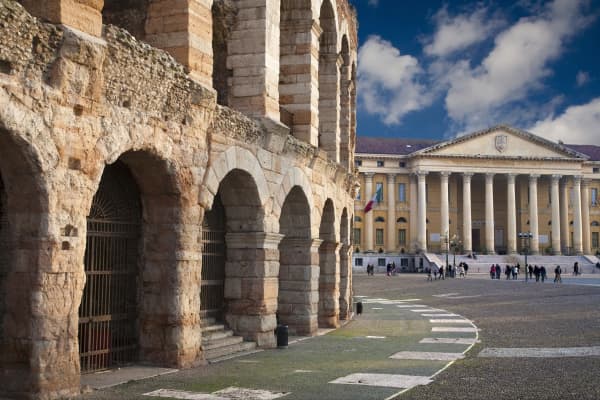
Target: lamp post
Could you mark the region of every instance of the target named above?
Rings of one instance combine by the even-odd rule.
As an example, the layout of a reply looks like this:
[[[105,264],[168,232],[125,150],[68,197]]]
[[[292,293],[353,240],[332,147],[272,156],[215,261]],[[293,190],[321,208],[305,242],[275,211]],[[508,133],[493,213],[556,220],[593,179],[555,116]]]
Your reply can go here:
[[[519,239],[522,240],[523,244],[523,248],[525,263],[524,271],[525,273],[525,280],[527,283],[528,279],[528,266],[527,259],[529,248],[530,240],[533,236],[534,235],[530,232],[519,232],[518,235]]]
[[[453,270],[452,274],[453,278],[454,276],[456,265],[456,252],[458,248],[461,244],[460,237],[459,239],[458,235],[454,234],[451,239],[448,246],[452,247],[453,251]]]
[[[447,230],[444,237],[445,248],[445,252],[446,254],[445,258],[446,264],[445,272],[448,277],[449,275],[449,259],[448,261],[449,255],[449,245],[450,241],[449,238],[449,234]]]

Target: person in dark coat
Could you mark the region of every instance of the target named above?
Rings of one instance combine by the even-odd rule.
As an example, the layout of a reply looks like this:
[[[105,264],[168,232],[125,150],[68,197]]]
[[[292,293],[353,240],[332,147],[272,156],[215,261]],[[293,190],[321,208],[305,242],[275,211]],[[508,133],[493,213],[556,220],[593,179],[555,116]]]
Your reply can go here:
[[[540,276],[540,268],[536,265],[535,264],[533,271],[533,273],[535,277],[536,282],[539,282]]]
[[[531,264],[529,264],[527,268],[528,268],[529,278],[530,279],[532,279],[533,272],[533,268]]]
[[[544,282],[546,278],[547,272],[544,266],[542,265],[540,268],[540,274],[542,283]]]

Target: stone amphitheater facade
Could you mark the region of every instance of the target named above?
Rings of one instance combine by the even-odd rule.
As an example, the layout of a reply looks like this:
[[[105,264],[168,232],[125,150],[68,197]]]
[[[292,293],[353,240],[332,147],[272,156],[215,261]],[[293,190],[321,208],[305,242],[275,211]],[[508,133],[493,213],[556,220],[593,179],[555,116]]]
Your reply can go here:
[[[0,0],[0,382],[0,397],[52,399],[78,395],[81,374],[94,366],[83,366],[82,352],[94,355],[102,368],[121,361],[184,368],[205,363],[202,339],[204,269],[222,275],[205,280],[221,282],[220,292],[205,301],[217,301],[213,311],[237,334],[263,348],[274,347],[276,323],[288,325],[291,333],[313,335],[319,327],[335,327],[351,315],[351,226],[356,177],[353,172],[355,137],[356,14],[345,0]],[[110,348],[126,349],[129,355],[122,360]],[[215,246],[206,232],[219,234]]]

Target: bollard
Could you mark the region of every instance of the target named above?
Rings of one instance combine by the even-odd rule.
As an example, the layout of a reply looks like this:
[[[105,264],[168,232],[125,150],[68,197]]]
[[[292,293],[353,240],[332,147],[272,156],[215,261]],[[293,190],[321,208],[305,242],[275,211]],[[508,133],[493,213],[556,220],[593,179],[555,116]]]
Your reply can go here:
[[[362,314],[363,310],[363,306],[362,302],[357,302],[356,305],[356,309],[357,315],[358,315]]]
[[[275,330],[277,344],[277,348],[279,349],[283,349],[288,347],[288,337],[289,329],[287,325],[278,325],[276,329]]]

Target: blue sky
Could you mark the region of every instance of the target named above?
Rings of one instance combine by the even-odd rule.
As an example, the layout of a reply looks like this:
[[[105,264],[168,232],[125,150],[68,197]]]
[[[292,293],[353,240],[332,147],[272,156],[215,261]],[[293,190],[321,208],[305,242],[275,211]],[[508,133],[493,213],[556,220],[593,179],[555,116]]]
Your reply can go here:
[[[433,0],[349,0],[357,8],[359,24],[358,84],[358,135],[370,136],[445,139],[503,123],[535,133],[551,140],[575,144],[600,144],[600,0],[445,1]]]

